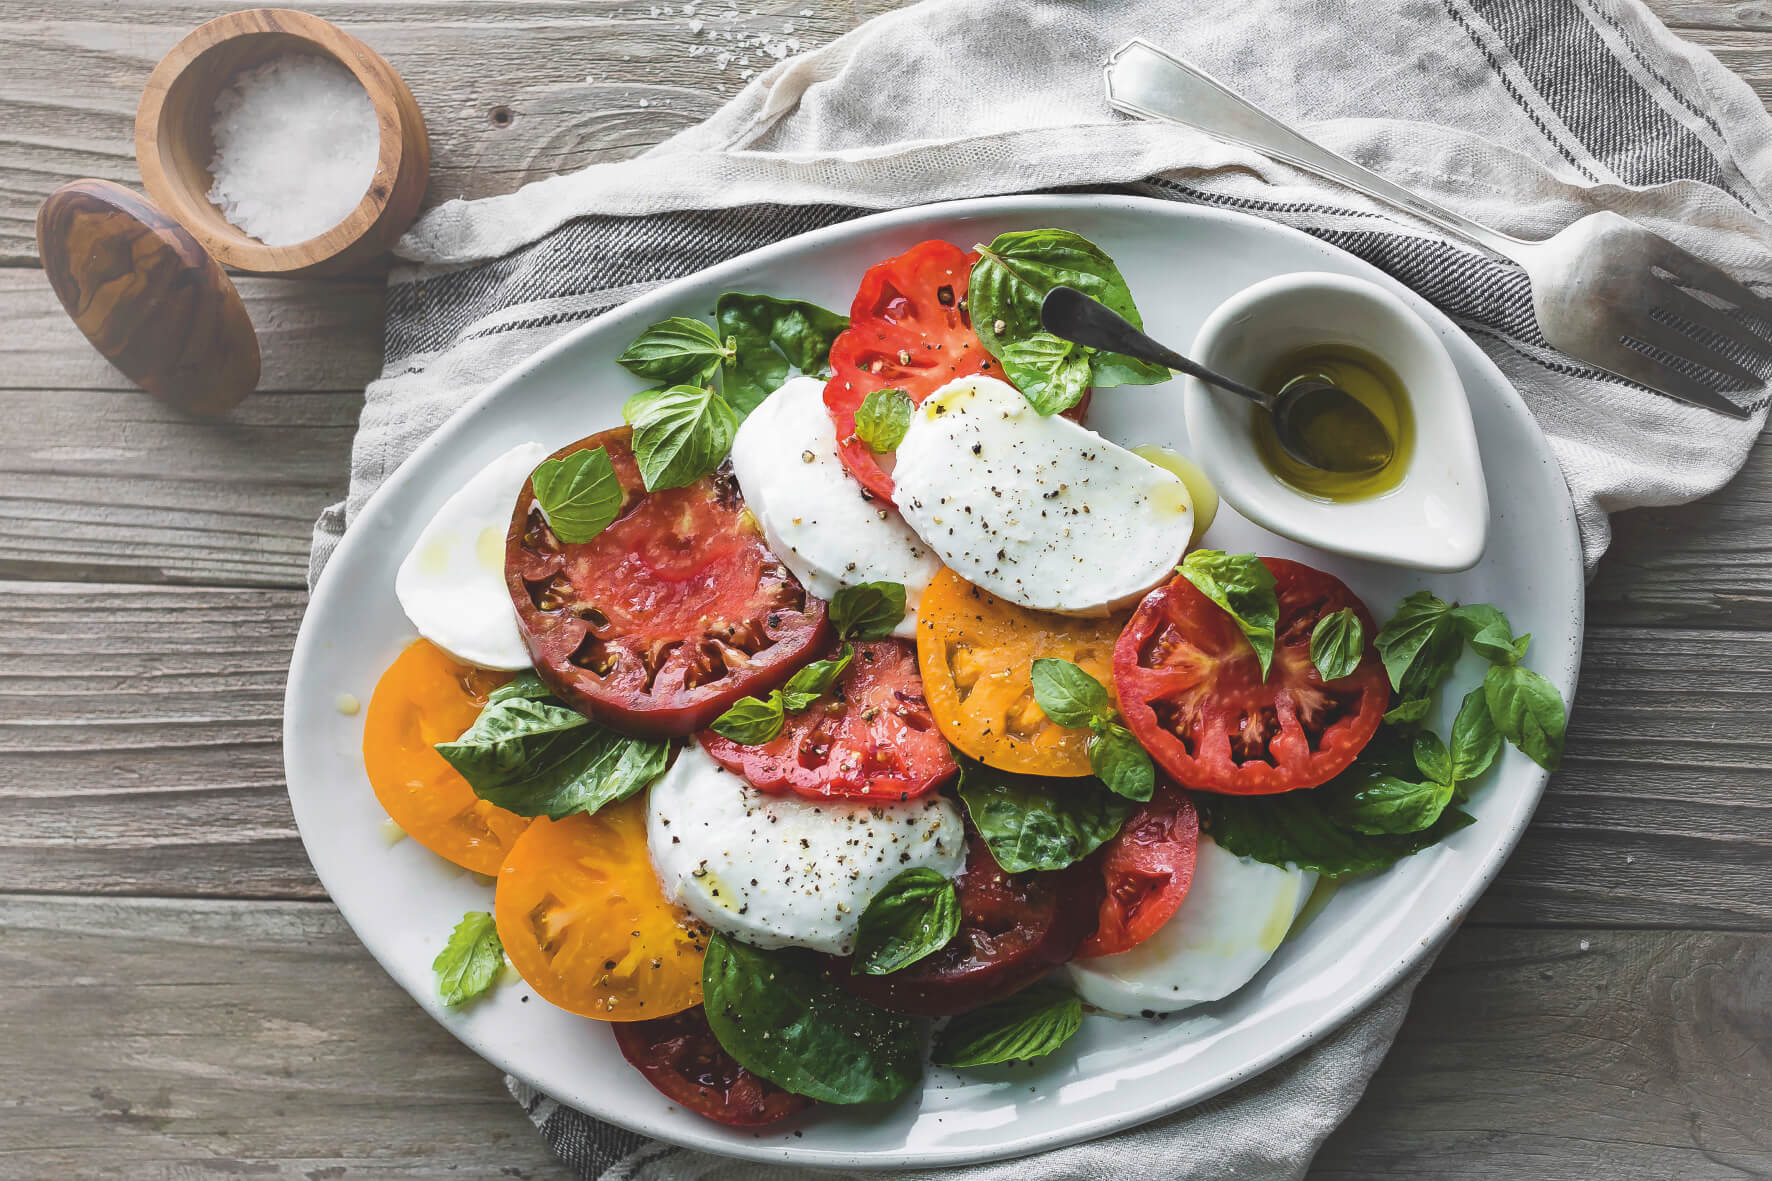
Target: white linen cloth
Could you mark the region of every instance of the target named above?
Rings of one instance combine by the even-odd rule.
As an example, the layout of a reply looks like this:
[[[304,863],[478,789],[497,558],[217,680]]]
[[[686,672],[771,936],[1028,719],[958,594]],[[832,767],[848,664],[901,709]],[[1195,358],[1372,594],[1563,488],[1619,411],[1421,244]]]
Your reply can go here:
[[[1358,195],[1185,129],[1122,119],[1105,106],[1100,69],[1108,52],[1136,35],[1198,63],[1337,150],[1469,216],[1521,237],[1543,237],[1596,208],[1622,212],[1764,291],[1772,282],[1766,211],[1772,207],[1772,121],[1750,89],[1706,52],[1678,40],[1635,0],[1188,0],[932,0],[876,19],[824,48],[776,64],[711,119],[637,158],[535,183],[509,196],[441,206],[411,230],[390,287],[386,370],[367,392],[346,502],[326,510],[316,528],[311,574],[316,577],[346,525],[386,475],[456,408],[509,367],[572,328],[658,284],[778,238],[872,210],[989,193],[1102,186],[1241,210],[1300,228],[1384,268],[1437,304],[1473,336],[1523,394],[1552,443],[1577,509],[1589,572],[1609,542],[1608,513],[1633,506],[1684,502],[1717,489],[1739,469],[1766,416],[1762,390],[1751,422],[1735,422],[1608,377],[1550,349],[1535,328],[1524,272]],[[1420,972],[1320,1044],[1224,1096],[1128,1133],[1031,1159],[938,1174],[983,1179],[1297,1177],[1361,1092],[1394,1036]],[[642,1181],[793,1176],[777,1166],[748,1166],[644,1141],[511,1083],[550,1144],[585,1177]]]

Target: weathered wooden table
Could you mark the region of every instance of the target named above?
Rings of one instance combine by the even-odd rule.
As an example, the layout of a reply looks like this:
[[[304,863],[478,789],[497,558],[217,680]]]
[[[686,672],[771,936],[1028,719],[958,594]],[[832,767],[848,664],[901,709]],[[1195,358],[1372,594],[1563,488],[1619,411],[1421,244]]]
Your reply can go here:
[[[326,902],[297,838],[282,785],[279,704],[299,618],[311,519],[342,492],[361,390],[380,364],[381,284],[376,280],[240,282],[265,347],[262,391],[223,423],[186,422],[128,386],[76,335],[38,272],[31,227],[38,202],[63,180],[92,175],[135,184],[130,131],[139,85],[175,38],[225,6],[186,0],[0,0],[0,800],[0,1177],[565,1177],[504,1092],[496,1071],[456,1044],[382,974]],[[1520,849],[1423,985],[1398,1045],[1349,1124],[1328,1143],[1315,1177],[1677,1178],[1772,1176],[1772,581],[1772,462],[1763,448],[1731,487],[1703,504],[1628,513],[1590,594],[1587,652],[1566,761]],[[772,60],[767,44],[823,44],[893,0],[746,0],[740,19],[701,27],[683,5],[611,0],[325,0],[308,6],[377,47],[408,78],[433,132],[432,200],[506,192],[531,178],[629,154],[704,116]],[[1655,0],[1661,14],[1772,96],[1772,8],[1755,0]]]

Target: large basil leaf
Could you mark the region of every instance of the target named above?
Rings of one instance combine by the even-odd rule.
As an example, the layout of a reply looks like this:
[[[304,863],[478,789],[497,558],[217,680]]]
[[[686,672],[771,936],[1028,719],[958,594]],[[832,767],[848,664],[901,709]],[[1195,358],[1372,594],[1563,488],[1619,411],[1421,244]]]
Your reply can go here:
[[[868,904],[859,921],[851,970],[855,974],[882,975],[893,973],[943,948],[959,931],[961,912],[954,883],[929,867],[912,867],[897,874]]]
[[[624,492],[605,447],[575,451],[559,459],[547,459],[538,465],[530,478],[535,501],[542,509],[552,532],[561,541],[571,544],[589,542],[612,523],[620,511],[624,498]]]
[[[709,942],[703,968],[703,1000],[707,1020],[721,1046],[745,1068],[787,1090],[824,1102],[843,1104],[891,1101],[917,1083],[921,1073],[921,1044],[914,1021],[909,1017],[880,1010],[835,987],[820,969],[818,957],[801,950],[764,951],[714,933]]]
[[[719,338],[736,342],[736,355],[721,362],[722,394],[741,420],[786,380],[793,370],[820,377],[828,372],[829,353],[834,339],[849,326],[847,317],[805,301],[781,299],[767,295],[726,292],[718,297],[714,311]]]
[[[717,469],[730,451],[738,420],[730,406],[711,390],[696,386],[682,385],[635,395],[623,410],[632,414],[634,456],[646,489],[653,491],[685,486]]]
[[[1394,615],[1380,630],[1374,641],[1393,686],[1404,699],[1430,698],[1450,673],[1462,649],[1462,636],[1450,605],[1426,590],[1412,593],[1403,599]]]
[[[465,914],[432,964],[437,981],[439,997],[447,1006],[458,1006],[484,993],[493,987],[504,966],[504,953],[492,913],[471,910]]]
[[[673,317],[649,326],[618,358],[617,362],[638,375],[669,384],[707,385],[723,360],[735,358],[735,350],[721,340],[713,330],[701,321],[685,317]]]
[[[1560,761],[1566,724],[1566,708],[1559,691],[1545,677],[1522,666],[1498,664],[1491,667],[1484,679],[1483,690],[1489,713],[1498,733],[1547,770],[1556,770]]]
[[[988,351],[1008,366],[1013,355],[1017,364],[1051,376],[1037,380],[1035,385],[1073,385],[1078,379],[1071,357],[1086,361],[1088,373],[1082,384],[1098,387],[1166,382],[1172,375],[1167,368],[1115,353],[1058,352],[1050,347],[1037,358],[1026,343],[1045,335],[1040,316],[1041,301],[1054,286],[1071,286],[1099,301],[1138,327],[1142,322],[1125,279],[1106,252],[1079,235],[1061,229],[1042,229],[1001,234],[987,247],[982,247],[970,279],[968,302],[974,328]],[[1045,405],[1058,406],[1064,396],[1042,394]],[[1014,370],[1008,370],[1010,379],[1021,386]]]
[[[961,767],[958,792],[973,823],[1003,870],[1010,873],[1059,870],[1079,861],[1115,835],[1137,804],[1116,794],[1092,777],[1055,779],[1005,772],[956,754]]]
[[[472,727],[453,742],[437,744],[436,751],[462,775],[478,797],[520,815],[559,819],[577,812],[594,813],[606,805],[633,796],[667,768],[671,747],[670,741],[632,738],[604,728],[551,697],[531,673],[493,691]]]
[[[1253,554],[1230,555],[1216,550],[1196,550],[1186,556],[1178,570],[1206,597],[1228,613],[1243,632],[1257,655],[1264,681],[1270,666],[1275,646],[1278,609],[1275,578],[1265,564]]]
[[[953,1068],[966,1068],[1037,1058],[1053,1053],[1079,1030],[1082,1018],[1081,1001],[1065,987],[1047,979],[1003,1000],[956,1016],[936,1036],[931,1060],[937,1065]]]
[[[1483,688],[1479,686],[1467,694],[1454,721],[1449,746],[1453,780],[1458,783],[1474,779],[1489,767],[1500,750],[1502,740],[1491,717]]]
[[[1038,332],[1024,339],[1004,341],[999,355],[1006,376],[1021,392],[1038,414],[1048,416],[1068,410],[1079,402],[1089,390],[1092,373],[1089,353],[1081,346],[1046,332]]]
[[[1474,822],[1473,818],[1457,808],[1447,808],[1431,826],[1419,832],[1397,835],[1368,835],[1335,822],[1326,806],[1325,787],[1268,796],[1239,797],[1200,793],[1193,797],[1202,814],[1204,828],[1220,846],[1235,854],[1280,866],[1291,865],[1329,877],[1348,876],[1383,869]]]

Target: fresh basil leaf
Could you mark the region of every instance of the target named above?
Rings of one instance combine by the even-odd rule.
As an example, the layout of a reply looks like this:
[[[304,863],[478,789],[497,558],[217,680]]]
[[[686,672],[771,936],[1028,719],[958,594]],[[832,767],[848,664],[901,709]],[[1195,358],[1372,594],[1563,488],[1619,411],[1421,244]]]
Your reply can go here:
[[[1431,701],[1428,697],[1404,699],[1383,714],[1382,721],[1392,725],[1415,725],[1423,721],[1431,708]]]
[[[472,727],[453,742],[437,744],[435,749],[468,783],[478,797],[518,815],[560,818],[579,812],[593,813],[610,804],[633,796],[666,769],[671,751],[670,741],[628,737],[598,725],[545,693],[535,695],[540,680],[531,674],[493,692]]]
[[[1031,406],[1043,417],[1069,410],[1088,393],[1091,382],[1091,366],[1088,354],[1082,347],[1042,330],[1022,339],[1004,341],[998,354],[1005,375],[1022,393]]]
[[[1445,682],[1452,674],[1463,649],[1463,638],[1454,624],[1445,623],[1434,631],[1418,651],[1408,668],[1404,671],[1398,691],[1405,699],[1434,697]]]
[[[1363,657],[1365,645],[1364,626],[1352,608],[1344,607],[1319,619],[1310,637],[1310,656],[1321,680],[1327,682],[1338,680],[1355,672]]]
[[[868,392],[856,413],[855,434],[873,453],[886,453],[896,451],[908,430],[915,405],[905,391],[894,386]]]
[[[740,697],[709,726],[714,732],[740,745],[751,746],[766,744],[778,736],[785,722],[785,699],[782,690],[774,690],[764,700],[753,696]]]
[[[1094,778],[1045,778],[1002,771],[956,754],[961,770],[958,792],[971,820],[1005,873],[1060,870],[1086,857],[1115,835],[1137,804],[1115,794]]]
[[[471,911],[464,914],[432,965],[437,981],[439,998],[448,1006],[458,1006],[485,993],[495,984],[504,966],[504,954],[493,915],[487,912]]]
[[[1066,727],[1086,727],[1099,717],[1112,718],[1114,711],[1113,699],[1101,683],[1075,663],[1062,659],[1041,657],[1033,660],[1030,674],[1035,702],[1054,724]]]
[[[541,700],[553,698],[552,692],[536,673],[530,669],[519,673],[511,680],[491,690],[488,696],[488,705],[494,704],[511,699]]]
[[[648,326],[618,358],[617,362],[637,375],[671,384],[708,385],[724,359],[734,358],[735,351],[723,343],[714,330],[701,321],[685,317],[673,317]]]
[[[828,609],[830,622],[840,637],[868,641],[888,638],[905,616],[906,589],[901,583],[878,581],[842,587],[831,600]]]
[[[1547,770],[1556,770],[1561,756],[1566,725],[1566,709],[1560,693],[1546,678],[1520,665],[1492,665],[1484,678],[1483,689],[1490,716],[1499,734]]]
[[[1452,727],[1449,748],[1453,779],[1457,783],[1473,780],[1486,771],[1500,751],[1502,740],[1491,717],[1483,688],[1479,685],[1465,696]]]
[[[1278,610],[1274,575],[1254,554],[1229,555],[1216,550],[1196,550],[1186,556],[1178,570],[1205,596],[1229,614],[1246,636],[1257,655],[1264,681],[1273,657]]]
[[[1473,650],[1491,663],[1514,664],[1524,655],[1530,636],[1523,637],[1516,641],[1510,623],[1500,610],[1489,604],[1473,604],[1454,607],[1451,615],[1463,637]]]
[[[1432,731],[1421,731],[1413,737],[1413,755],[1415,766],[1422,776],[1434,783],[1450,785],[1454,782],[1454,777],[1451,758],[1445,743]]]
[[[618,516],[624,500],[624,492],[605,447],[575,451],[563,458],[542,460],[531,475],[531,484],[536,503],[541,507],[552,531],[559,540],[571,544],[588,542],[598,535]]]
[[[1125,726],[1115,721],[1098,721],[1092,723],[1094,731],[1086,746],[1092,771],[1110,791],[1124,798],[1140,802],[1149,801],[1154,790],[1155,772],[1151,756]]]
[[[720,1045],[743,1067],[785,1089],[826,1103],[845,1104],[891,1101],[904,1093],[920,1079],[922,1048],[914,1019],[876,1008],[839,989],[824,974],[815,955],[800,949],[765,951],[716,934],[710,938],[703,966],[703,1003],[708,1023]]]
[[[1338,797],[1334,819],[1356,832],[1374,835],[1417,833],[1435,824],[1452,798],[1453,791],[1450,783],[1419,782],[1383,775],[1372,778],[1358,790]]]
[[[1405,676],[1423,649],[1447,634],[1457,636],[1456,626],[1449,616],[1452,607],[1425,589],[1405,596],[1394,615],[1380,630],[1374,641],[1393,687],[1401,692]],[[1405,697],[1430,696],[1430,693],[1406,693]]]
[[[958,932],[962,916],[954,883],[929,867],[914,867],[900,872],[869,902],[860,919],[851,969],[853,974],[882,975],[893,973],[943,948]]]
[[[1202,824],[1219,845],[1231,853],[1280,866],[1291,865],[1332,878],[1377,871],[1436,843],[1474,821],[1466,812],[1448,806],[1431,826],[1415,833],[1368,835],[1336,822],[1333,806],[1345,788],[1332,792],[1327,785],[1317,789],[1294,791],[1278,795],[1243,797],[1198,793],[1192,798],[1202,814]],[[1371,787],[1372,776],[1361,776],[1349,794]]]
[[[932,1058],[935,1065],[952,1068],[968,1068],[1038,1058],[1052,1053],[1070,1039],[1082,1025],[1081,1000],[1058,983],[1046,979],[1001,1001],[956,1016],[935,1036]]]
[[[679,385],[633,398],[633,453],[648,492],[685,486],[714,471],[728,455],[738,422],[730,406],[718,395],[703,387]]]
[[[836,337],[850,325],[847,317],[808,302],[777,298],[769,295],[728,292],[717,297],[715,318],[719,336],[734,343],[736,352],[721,363],[722,393],[741,420],[789,377],[791,370],[820,377],[828,371],[829,352]]]
[[[816,661],[798,670],[785,685],[782,693],[785,710],[797,713],[804,710],[820,697],[830,692],[852,661],[855,655],[853,645],[845,643],[839,655],[835,658]]]
[[[1026,341],[1044,332],[1039,310],[1044,297],[1054,286],[1072,286],[1107,306],[1136,326],[1143,326],[1128,285],[1110,257],[1087,239],[1064,229],[1039,229],[1001,234],[987,247],[979,247],[980,257],[971,274],[968,301],[973,326],[988,351],[1004,363],[1009,342]],[[1173,375],[1164,367],[1116,353],[1086,353],[1089,375],[1084,384],[1102,388],[1126,384],[1153,384],[1168,380]]]

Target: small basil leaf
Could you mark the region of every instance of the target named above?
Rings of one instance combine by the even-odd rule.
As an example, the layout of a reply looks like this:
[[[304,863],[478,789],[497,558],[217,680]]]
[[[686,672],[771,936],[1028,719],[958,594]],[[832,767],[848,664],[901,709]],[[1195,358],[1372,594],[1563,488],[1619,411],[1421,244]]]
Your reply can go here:
[[[1491,765],[1501,748],[1502,740],[1491,717],[1483,688],[1479,686],[1468,693],[1464,699],[1452,727],[1449,751],[1454,780],[1459,783],[1475,779]]]
[[[1413,756],[1416,767],[1420,774],[1433,783],[1451,785],[1454,780],[1452,762],[1446,744],[1432,731],[1421,731],[1415,735],[1413,742]]]
[[[868,392],[856,413],[855,435],[875,453],[886,453],[895,451],[907,433],[914,407],[909,395],[902,389],[888,387]]]
[[[1407,699],[1400,701],[1383,715],[1382,721],[1388,724],[1406,726],[1418,724],[1424,720],[1431,707],[1431,700],[1425,697]]]
[[[719,336],[735,343],[734,353],[721,363],[722,392],[740,420],[785,382],[792,371],[818,376],[826,374],[831,344],[849,325],[847,317],[805,301],[782,299],[767,295],[726,292],[718,297],[714,313]]]
[[[901,583],[878,581],[843,587],[831,599],[828,610],[830,621],[840,637],[865,641],[886,639],[905,617],[906,589]]]
[[[1050,779],[1001,771],[956,754],[961,770],[958,792],[969,816],[1001,868],[1007,873],[1060,870],[1087,856],[1115,835],[1137,804],[1115,794],[1094,778]]]
[[[1456,637],[1456,628],[1449,616],[1451,607],[1429,591],[1417,591],[1404,598],[1393,616],[1380,630],[1374,641],[1394,688],[1401,691],[1404,677],[1424,648],[1449,632]],[[1427,693],[1407,693],[1407,697],[1431,695]]]
[[[855,653],[852,645],[846,643],[837,658],[816,661],[798,670],[784,686],[783,697],[787,709],[793,712],[800,712],[821,696],[829,693],[852,662]]]
[[[920,1078],[922,1045],[912,1018],[875,1008],[835,986],[820,969],[818,957],[799,949],[764,951],[715,934],[709,940],[702,975],[704,1012],[717,1041],[741,1066],[787,1090],[824,1102],[846,1104],[890,1101],[905,1093]]]
[[[999,354],[1005,375],[1022,393],[1031,406],[1043,417],[1060,413],[1076,405],[1089,392],[1091,373],[1089,356],[1080,346],[1042,330],[1023,339],[1005,341]]]
[[[457,1006],[485,993],[494,985],[503,968],[504,953],[492,913],[471,911],[466,913],[454,929],[445,946],[431,964],[436,977],[439,997],[446,1006]]]
[[[1412,662],[1403,674],[1398,691],[1405,699],[1418,698],[1432,698],[1451,675],[1463,649],[1463,639],[1456,626],[1448,623],[1438,628],[1417,652]]]
[[[1386,775],[1375,777],[1357,791],[1339,798],[1334,819],[1357,832],[1376,835],[1417,833],[1435,824],[1453,796],[1451,784],[1431,782],[1419,783]]]
[[[941,949],[959,932],[961,913],[954,883],[928,867],[915,867],[900,872],[869,902],[860,919],[851,971],[856,974],[881,975],[891,974]]]
[[[435,750],[467,781],[477,797],[519,815],[558,819],[580,812],[590,813],[636,794],[667,768],[671,750],[670,741],[632,738],[602,727],[548,695],[531,673],[493,691],[474,724],[454,742],[437,744]]]
[[[709,726],[714,732],[740,745],[751,746],[766,744],[778,736],[784,725],[786,704],[782,690],[775,690],[765,700],[752,696],[741,697]]]
[[[617,362],[637,375],[670,384],[707,385],[724,359],[732,355],[712,328],[701,321],[684,317],[672,317],[647,327],[618,358]]]
[[[1510,622],[1500,610],[1489,604],[1473,604],[1454,607],[1450,613],[1461,634],[1474,651],[1491,663],[1514,664],[1523,656],[1525,648],[1523,641],[1517,649]]]
[[[1035,702],[1054,724],[1067,727],[1083,727],[1099,716],[1112,716],[1114,708],[1113,699],[1102,684],[1081,667],[1067,660],[1041,657],[1033,660],[1030,674]]]
[[[713,472],[728,455],[738,421],[727,402],[707,388],[681,385],[635,397],[643,400],[633,407],[633,452],[646,489],[652,491],[685,486]]]
[[[1088,741],[1087,751],[1092,771],[1110,791],[1124,798],[1140,802],[1149,801],[1154,790],[1155,774],[1152,758],[1128,729],[1118,722],[1104,722],[1097,720],[1094,724],[1094,732]]]
[[[561,458],[543,460],[531,474],[531,484],[536,503],[541,507],[552,531],[559,540],[571,544],[588,542],[598,535],[618,516],[624,500],[624,492],[606,450],[600,447],[573,452]]]
[[[1037,1058],[1050,1054],[1071,1038],[1081,1026],[1082,1008],[1079,998],[1063,987],[1047,979],[1008,998],[954,1017],[935,1037],[932,1058],[935,1065],[952,1068],[968,1068]]]
[[[1329,682],[1348,676],[1357,669],[1364,654],[1365,643],[1364,626],[1352,608],[1344,607],[1319,619],[1312,632],[1310,643],[1311,659],[1322,681]]]
[[[1230,615],[1248,639],[1258,658],[1264,681],[1273,657],[1278,610],[1274,576],[1254,554],[1229,555],[1214,550],[1196,550],[1186,556],[1179,570],[1200,592]]]
[[[552,692],[535,672],[530,669],[519,673],[511,680],[491,690],[488,696],[488,706],[510,699],[544,700],[552,698]]]
[[[1493,665],[1485,676],[1483,690],[1489,713],[1499,734],[1547,770],[1556,770],[1561,756],[1566,725],[1566,709],[1560,693],[1546,678],[1520,665]]]

